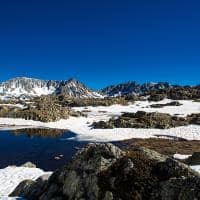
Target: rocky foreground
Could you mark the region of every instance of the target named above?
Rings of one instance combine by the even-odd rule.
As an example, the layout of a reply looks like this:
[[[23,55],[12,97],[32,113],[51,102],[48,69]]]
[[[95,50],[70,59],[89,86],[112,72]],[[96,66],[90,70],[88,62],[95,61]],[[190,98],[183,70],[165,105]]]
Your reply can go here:
[[[27,180],[20,183],[10,196],[18,196],[23,197],[29,200],[39,199],[40,200],[59,200],[70,199],[68,200],[79,199],[95,200],[97,199],[110,200],[114,199],[123,200],[121,199],[128,200],[154,199],[174,200],[178,199],[185,200],[192,200],[200,198],[200,175],[192,170],[186,165],[173,159],[146,148],[136,148],[132,150],[123,150],[111,144],[108,143],[104,144],[89,144],[84,148],[78,151],[71,161],[64,166],[53,173],[50,177],[44,176],[35,181]]]

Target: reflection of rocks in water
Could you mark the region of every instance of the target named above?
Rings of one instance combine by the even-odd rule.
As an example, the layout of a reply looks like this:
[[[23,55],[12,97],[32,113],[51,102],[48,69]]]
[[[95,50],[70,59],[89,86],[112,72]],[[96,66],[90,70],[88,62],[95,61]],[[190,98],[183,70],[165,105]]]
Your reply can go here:
[[[29,128],[25,129],[13,130],[10,132],[16,136],[23,134],[27,135],[28,137],[33,138],[34,136],[41,137],[53,137],[51,138],[59,137],[65,133],[67,131],[65,130],[56,129],[52,129],[36,128]]]

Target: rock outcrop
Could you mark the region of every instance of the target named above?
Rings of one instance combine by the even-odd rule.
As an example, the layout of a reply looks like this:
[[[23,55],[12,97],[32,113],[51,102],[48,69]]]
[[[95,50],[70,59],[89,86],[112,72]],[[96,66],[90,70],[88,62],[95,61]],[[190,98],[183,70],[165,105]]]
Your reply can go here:
[[[151,112],[139,111],[135,113],[124,113],[120,116],[117,118],[112,118],[108,121],[104,121],[94,122],[91,126],[96,129],[102,129],[123,128],[147,128],[166,129],[181,126],[189,125],[190,124],[200,125],[200,113],[188,115],[189,116],[185,117],[171,116],[170,114],[155,112]]]
[[[200,175],[196,173],[186,165],[162,155],[154,151],[144,148],[135,149],[131,151],[123,151],[114,145],[107,143],[109,144],[89,144],[84,148],[77,152],[72,161],[67,164],[63,167],[54,172],[50,178],[46,177],[42,177],[35,181],[26,180],[19,184],[19,186],[14,190],[10,196],[19,196],[31,200],[37,199],[40,200],[63,200],[67,199],[72,200],[115,200],[143,200],[141,199],[159,200],[163,199],[168,200],[173,200],[177,199],[186,200],[190,200],[199,199],[200,195]]]
[[[164,104],[151,104],[150,107],[153,108],[162,108],[166,106],[181,106],[182,104],[180,102],[176,101],[172,101],[172,102]]]
[[[24,108],[5,106],[0,106],[0,117],[22,118],[24,119],[31,120],[46,122],[59,121],[57,120],[64,119],[68,119],[70,115],[71,116],[81,116],[81,112],[76,112],[69,108],[69,107],[61,105],[59,102],[57,102],[55,97],[49,96],[43,96],[35,98],[32,104],[27,104]]]
[[[139,111],[135,113],[125,113],[120,116],[117,118],[111,118],[109,121],[105,122],[102,121],[98,122],[93,122],[92,127],[97,129],[102,128],[148,128],[165,129],[180,126],[188,125],[191,121],[186,118],[174,116],[164,113],[160,113],[154,112],[150,113],[142,111]]]
[[[164,99],[162,98],[166,98],[176,100],[196,100],[200,99],[200,86],[193,86],[195,87],[187,86],[183,86],[185,87],[177,86],[179,87],[164,88],[166,89],[159,90],[149,91],[149,96],[150,94],[149,100],[154,101],[158,101]]]

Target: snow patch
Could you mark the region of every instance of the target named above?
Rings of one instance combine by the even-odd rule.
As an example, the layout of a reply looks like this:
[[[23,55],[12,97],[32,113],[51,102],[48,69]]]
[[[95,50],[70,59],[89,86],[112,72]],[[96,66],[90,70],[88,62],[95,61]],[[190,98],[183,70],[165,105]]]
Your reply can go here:
[[[190,168],[199,173],[200,173],[200,165],[192,165],[194,166],[190,166]]]
[[[16,188],[18,184],[24,180],[31,179],[31,180],[35,180],[41,176],[46,174],[50,174],[53,172],[44,172],[43,170],[36,168],[19,167],[13,166],[9,166],[9,167],[2,169],[0,169],[0,199],[8,199],[8,195]],[[10,197],[9,199],[11,199]],[[12,199],[14,199],[13,197]]]
[[[192,156],[192,155],[176,154],[174,154],[173,157],[174,159],[183,160],[188,158]]]

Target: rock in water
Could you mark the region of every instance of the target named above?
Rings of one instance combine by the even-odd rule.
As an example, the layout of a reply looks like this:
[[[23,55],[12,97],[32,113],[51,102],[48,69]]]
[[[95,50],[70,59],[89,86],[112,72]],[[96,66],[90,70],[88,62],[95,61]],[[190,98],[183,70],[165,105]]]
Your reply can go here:
[[[38,167],[34,164],[30,162],[27,162],[20,167],[23,167],[31,168],[35,168]]]

